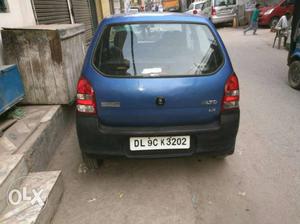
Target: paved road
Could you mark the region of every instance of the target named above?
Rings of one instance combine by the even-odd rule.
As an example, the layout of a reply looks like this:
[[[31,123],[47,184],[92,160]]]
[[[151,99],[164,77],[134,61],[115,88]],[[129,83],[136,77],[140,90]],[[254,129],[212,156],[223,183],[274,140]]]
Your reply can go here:
[[[196,223],[223,224],[267,224],[300,223],[300,92],[291,89],[287,84],[286,50],[271,49],[272,35],[266,30],[260,30],[257,36],[248,35],[243,37],[241,30],[237,31],[229,28],[219,29],[228,49],[236,71],[240,79],[241,91],[241,124],[237,142],[236,153],[224,161],[209,159],[184,158],[157,160],[108,160],[100,170],[83,174],[78,173],[81,161],[74,125],[70,129],[49,167],[51,170],[62,169],[64,174],[65,192],[61,203],[54,219],[54,224],[73,223],[110,223],[125,224],[132,223],[136,224],[177,223],[191,224]]]

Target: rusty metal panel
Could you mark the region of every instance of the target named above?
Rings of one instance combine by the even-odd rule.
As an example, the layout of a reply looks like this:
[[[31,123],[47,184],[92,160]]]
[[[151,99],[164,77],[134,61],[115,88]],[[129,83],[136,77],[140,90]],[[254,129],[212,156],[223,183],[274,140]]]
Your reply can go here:
[[[34,5],[38,22],[40,24],[70,24],[71,22],[69,10],[67,0],[51,0],[53,1],[45,0],[34,0]]]
[[[20,28],[4,28],[1,32],[3,47],[4,58],[6,64],[17,64],[20,70],[24,85],[25,93],[24,103],[29,104],[68,104],[75,99],[77,81],[80,75],[86,48],[84,30],[83,24],[57,24],[55,25],[42,25]]]
[[[93,35],[93,25],[91,11],[90,5],[88,1],[89,0],[71,0],[72,6],[72,12],[74,17],[75,23],[81,23],[85,25],[86,32],[85,34],[86,38],[86,42],[89,43]]]

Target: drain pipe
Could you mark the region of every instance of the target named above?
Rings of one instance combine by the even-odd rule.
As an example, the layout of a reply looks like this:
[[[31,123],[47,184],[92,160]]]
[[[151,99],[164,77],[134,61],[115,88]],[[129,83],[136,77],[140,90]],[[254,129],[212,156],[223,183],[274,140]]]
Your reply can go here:
[[[73,11],[71,0],[67,0],[68,8],[71,21],[71,24],[75,24],[75,21]]]
[[[33,12],[35,20],[37,25],[39,25],[39,21],[38,21],[36,12],[34,2],[34,0],[29,0],[31,1],[31,5]]]

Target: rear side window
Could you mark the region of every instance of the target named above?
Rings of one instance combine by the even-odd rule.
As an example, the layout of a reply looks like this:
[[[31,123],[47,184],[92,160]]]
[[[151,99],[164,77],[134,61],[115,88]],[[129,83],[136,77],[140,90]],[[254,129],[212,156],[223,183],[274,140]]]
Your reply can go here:
[[[232,5],[236,5],[236,0],[215,0],[215,6],[223,6]]]
[[[223,55],[219,45],[211,31],[206,25],[198,24],[152,23],[148,24],[130,24],[114,25],[106,27],[96,48],[93,60],[94,65],[99,71],[105,75],[114,76],[141,77],[157,77],[206,75],[215,72],[223,63]]]
[[[195,7],[195,9],[202,9],[203,4],[196,4]]]
[[[192,4],[194,3],[190,4],[189,8],[187,9],[192,10],[194,9],[194,4]]]

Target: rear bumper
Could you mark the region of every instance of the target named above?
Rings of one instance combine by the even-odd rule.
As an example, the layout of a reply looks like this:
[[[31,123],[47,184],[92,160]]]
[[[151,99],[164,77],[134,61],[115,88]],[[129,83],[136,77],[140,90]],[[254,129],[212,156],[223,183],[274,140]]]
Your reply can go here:
[[[233,20],[235,16],[234,14],[230,14],[232,15],[217,16],[212,16],[211,19],[212,23],[217,24],[222,23],[233,22]]]
[[[207,125],[196,126],[158,127],[109,127],[101,125],[96,116],[89,116],[78,114],[76,122],[77,126],[77,133],[81,150],[85,153],[94,155],[103,158],[117,156],[121,156],[129,158],[158,158],[169,157],[190,156],[200,154],[213,154],[217,155],[230,154],[234,152],[235,141],[239,125],[239,111],[233,111],[221,114],[220,122]],[[170,135],[174,136],[179,135],[191,135],[191,148],[188,150],[169,150],[135,151],[130,151],[129,144],[129,137],[148,136],[168,136]]]

